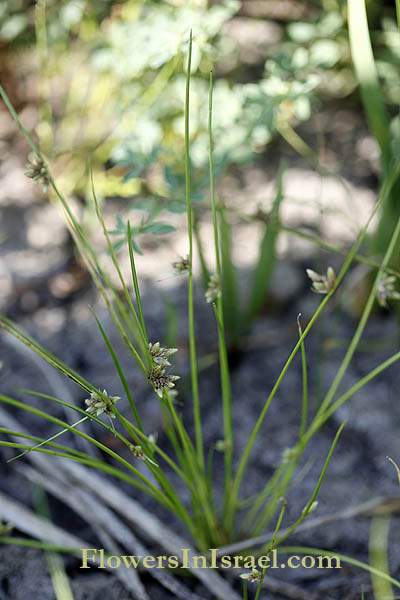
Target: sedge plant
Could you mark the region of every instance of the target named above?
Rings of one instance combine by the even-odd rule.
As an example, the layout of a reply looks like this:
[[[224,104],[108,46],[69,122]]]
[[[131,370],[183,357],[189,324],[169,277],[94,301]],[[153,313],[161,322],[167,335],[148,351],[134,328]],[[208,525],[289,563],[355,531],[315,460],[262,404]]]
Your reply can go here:
[[[122,385],[125,397],[120,398],[99,388],[66,365],[5,316],[0,315],[0,326],[28,347],[82,390],[82,406],[76,406],[56,396],[37,391],[25,391],[25,395],[40,398],[43,403],[41,408],[0,393],[1,403],[26,411],[56,426],[57,433],[46,439],[0,427],[3,438],[0,445],[19,449],[20,453],[11,460],[19,459],[32,451],[64,458],[103,472],[127,483],[152,498],[183,523],[198,550],[205,551],[246,537],[264,534],[278,513],[271,539],[261,550],[265,552],[288,552],[283,544],[315,508],[320,487],[345,424],[341,425],[333,440],[312,494],[297,518],[280,533],[285,514],[286,503],[279,507],[307,445],[335,411],[375,377],[400,359],[399,351],[368,373],[347,391],[338,391],[365,329],[374,304],[380,277],[387,269],[400,237],[400,218],[396,224],[360,320],[337,373],[317,411],[311,416],[308,400],[306,337],[342,282],[358,252],[374,215],[387,200],[400,173],[400,161],[393,162],[388,172],[372,212],[347,255],[337,276],[331,271],[325,287],[317,290],[325,295],[307,324],[298,323],[299,338],[265,401],[241,456],[235,455],[235,433],[232,421],[232,410],[236,397],[232,392],[225,333],[226,288],[222,239],[225,234],[223,216],[217,206],[214,182],[212,124],[213,77],[210,73],[209,104],[209,148],[210,194],[214,236],[215,270],[212,287],[207,296],[214,310],[219,350],[223,438],[220,449],[224,452],[222,503],[218,504],[217,485],[213,476],[213,455],[204,440],[195,326],[193,259],[193,222],[190,179],[189,112],[192,39],[190,35],[185,96],[185,151],[186,203],[188,234],[188,257],[182,265],[188,276],[188,313],[191,389],[194,429],[194,440],[174,401],[174,388],[179,376],[170,374],[169,367],[176,349],[161,346],[158,340],[149,340],[135,260],[131,226],[127,233],[132,282],[127,284],[105,225],[92,178],[92,189],[99,225],[103,231],[113,266],[120,284],[118,289],[93,249],[85,233],[55,181],[39,149],[25,128],[2,86],[1,96],[29,144],[34,155],[30,171],[30,176],[50,190],[52,198],[62,210],[69,230],[128,352],[154,391],[172,450],[168,451],[144,430],[134,392],[130,387],[120,359],[99,318],[92,310],[93,315]],[[300,405],[298,437],[292,448],[288,449],[274,473],[254,497],[242,497],[242,486],[256,441],[271,404],[275,398],[281,383],[299,351],[302,363],[303,383]],[[125,451],[119,451],[80,429],[80,424],[87,420],[116,437]],[[62,435],[67,431],[85,440],[105,454],[95,456],[62,443]],[[48,408],[49,402],[67,407],[78,413],[73,424],[54,416]],[[173,471],[190,495],[190,502],[184,502],[170,475]],[[120,405],[130,406],[129,418],[118,409]],[[10,436],[26,437],[26,443],[10,441]],[[265,573],[258,576],[260,589]],[[143,461],[145,469],[139,468],[138,461]],[[392,584],[400,588],[400,584],[391,578]]]

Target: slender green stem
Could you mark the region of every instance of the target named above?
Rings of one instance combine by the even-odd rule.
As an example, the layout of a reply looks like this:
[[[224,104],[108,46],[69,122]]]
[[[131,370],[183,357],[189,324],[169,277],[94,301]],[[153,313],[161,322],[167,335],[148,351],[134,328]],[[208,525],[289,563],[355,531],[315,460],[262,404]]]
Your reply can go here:
[[[235,511],[237,506],[238,495],[246,466],[257,435],[266,415],[270,405],[279,387],[281,382],[301,345],[324,308],[336,290],[350,266],[367,232],[369,226],[379,207],[385,202],[400,171],[400,159],[395,164],[390,175],[386,179],[384,184],[380,192],[377,202],[368,219],[365,225],[360,232],[352,248],[348,254],[331,290],[322,301],[306,327],[286,362],[271,391],[263,408],[249,439],[241,458],[233,484],[230,510]]]
[[[24,456],[32,451],[36,450],[44,445],[49,443],[56,439],[67,431],[67,429],[63,429],[47,439],[42,441],[36,445],[31,447],[23,452],[6,461],[10,463]],[[86,421],[90,417],[86,416],[71,425],[70,428],[74,428]]]
[[[58,370],[66,377],[72,380],[77,385],[87,392],[96,391],[96,388],[90,383],[66,365],[60,360],[39,344],[34,340],[25,332],[21,328],[4,316],[0,314],[0,327],[12,335],[26,346],[32,350],[49,364]]]
[[[26,439],[37,442],[38,444],[37,448],[42,446],[42,443],[48,445],[56,450],[60,450],[65,453],[69,453],[73,455],[79,456],[83,458],[88,458],[88,455],[81,451],[56,443],[50,441],[49,439],[45,440],[37,436],[8,429],[9,428],[0,427],[0,433],[7,435],[21,438]]]
[[[278,518],[272,539],[270,544],[266,556],[268,560],[270,555],[276,544],[276,539],[282,523],[283,518],[287,505],[286,500],[284,500]],[[266,565],[263,570],[260,581],[257,588],[256,594],[254,600],[258,600],[260,595],[263,583],[268,565]]]
[[[48,551],[61,552],[69,554],[75,554],[80,557],[82,556],[82,549],[78,548],[69,548],[49,543],[42,541],[25,538],[13,537],[0,537],[0,543],[2,544],[15,545],[23,547],[34,548],[43,550]]]
[[[201,501],[203,511],[207,521],[210,531],[212,532],[216,530],[216,520],[207,500],[207,482],[203,473],[199,473],[197,468],[195,452],[185,429],[181,421],[176,413],[175,409],[167,393],[165,393],[164,397],[173,420],[182,442],[185,456],[188,460],[189,470],[190,476],[193,477],[193,482],[197,490],[197,494]]]
[[[193,277],[193,242],[192,211],[190,193],[190,166],[189,143],[189,111],[190,89],[191,61],[192,55],[192,30],[190,35],[187,68],[186,83],[185,108],[185,180],[189,249],[189,266],[188,291],[189,342],[190,348],[191,377],[193,402],[197,458],[199,464],[204,472],[204,456],[200,406],[198,383],[198,378],[196,352],[194,318]]]
[[[306,426],[307,418],[308,396],[308,388],[307,365],[305,349],[304,340],[301,343],[302,370],[303,391],[302,400],[302,411],[300,431],[300,441],[304,434]],[[297,318],[299,333],[300,339],[302,335],[302,330],[300,320],[301,315],[299,314]]]
[[[376,294],[378,283],[382,273],[389,262],[400,236],[400,218],[399,218],[388,248],[385,255],[380,268],[377,274],[362,315],[354,335],[332,384],[317,413],[316,418],[323,414],[332,401],[335,394],[345,374],[357,347],[366,325],[376,298]]]
[[[17,407],[32,413],[64,428],[72,432],[93,444],[106,453],[118,461],[128,469],[134,473],[147,487],[142,486],[139,482],[132,478],[135,483],[134,485],[139,484],[140,487],[148,493],[159,500],[163,504],[171,507],[169,500],[139,471],[128,462],[115,452],[94,438],[69,425],[65,422],[42,411],[33,407],[27,405],[19,401],[4,395],[0,393],[0,401]],[[43,450],[40,447],[38,451]]]
[[[313,166],[322,176],[331,177],[337,180],[344,189],[347,195],[350,196],[348,186],[342,178],[327,167],[321,163],[316,153],[312,149],[295,130],[288,122],[277,125],[277,129],[280,134],[293,149]]]
[[[220,362],[220,367],[223,409],[224,433],[225,446],[224,453],[224,461],[225,465],[224,478],[224,514],[228,517],[231,513],[228,509],[230,498],[232,479],[233,430],[232,425],[232,400],[230,379],[224,327],[223,302],[222,293],[217,297],[215,310],[217,319]],[[215,184],[213,150],[212,123],[213,97],[213,74],[210,70],[209,91],[209,109],[208,128],[209,150],[210,194],[213,220],[214,242],[216,265],[216,271],[218,280],[222,289],[222,274],[220,253],[219,234],[215,196]],[[224,528],[228,531],[232,531],[233,524],[226,520]]]
[[[37,452],[68,459],[105,472],[129,483],[155,499],[168,508],[173,511],[173,507],[169,501],[162,495],[160,491],[155,488],[153,491],[126,473],[102,461],[89,456],[87,458],[77,455],[72,454],[69,452],[65,453],[40,447],[33,450]],[[20,443],[8,442],[0,440],[0,446],[10,447],[22,449],[30,449],[31,447]]]
[[[112,317],[123,340],[145,374],[147,374],[147,370],[141,358],[125,332],[110,300],[103,284],[103,280],[112,295],[115,303],[122,315],[126,313],[125,309],[107,274],[102,268],[93,249],[86,238],[81,226],[76,219],[63,195],[59,190],[49,170],[48,171],[48,180],[50,185],[62,206],[66,220],[67,225],[74,240],[81,254],[84,259],[95,284],[102,296]],[[32,149],[39,158],[44,160],[42,154],[23,125],[2,86],[0,84],[0,94],[7,106],[16,122]]]
[[[339,247],[324,241],[317,236],[298,231],[292,228],[279,225],[280,230],[291,234],[316,244],[322,248],[335,253],[347,256],[348,250]],[[368,265],[373,268],[381,268],[381,263],[360,254],[355,254],[354,261]],[[400,278],[400,272],[392,268],[386,267],[385,272]]]
[[[148,345],[148,339],[145,322],[144,318],[142,305],[136,268],[132,243],[132,234],[130,224],[128,220],[127,230],[130,261],[131,267],[132,279],[134,286],[140,321],[146,345]]]
[[[144,432],[141,422],[137,409],[124,374],[120,364],[113,348],[99,320],[93,310],[91,308],[91,311],[95,319],[101,333],[112,358],[118,373],[126,394],[133,414],[140,431]]]
[[[50,85],[48,72],[49,58],[47,33],[46,22],[46,6],[45,2],[37,2],[35,8],[35,25],[36,47],[39,60],[39,116],[41,128],[39,136],[41,149],[46,153],[51,151],[53,141],[52,120],[53,122],[52,109],[50,99]],[[43,131],[43,125],[47,126]]]
[[[199,219],[194,212],[192,223],[193,229],[193,233],[196,245],[198,255],[200,263],[202,282],[205,288],[207,286],[210,275],[205,256],[204,251],[203,244],[200,233],[199,228]]]
[[[243,600],[248,600],[248,596],[247,581],[244,580],[242,586],[243,584]]]
[[[142,341],[144,351],[148,353],[148,341],[132,302],[132,300],[128,290],[116,257],[115,252],[108,233],[104,220],[101,208],[97,198],[95,190],[92,169],[90,173],[91,177],[91,186],[97,217],[102,227],[104,236],[116,271],[123,289],[124,294]]]
[[[254,526],[252,531],[252,535],[261,535],[267,526],[275,511],[275,507],[277,499],[285,494],[290,483],[293,479],[293,475],[299,461],[304,448],[302,445],[287,464],[283,464],[284,468],[281,473],[278,467],[278,473],[279,477],[277,479],[276,486],[272,487],[270,498]]]
[[[321,485],[323,480],[335,447],[345,424],[344,421],[339,428],[332,443],[332,444],[322,470],[316,486],[310,499],[302,512],[301,516],[297,520],[289,529],[285,534],[284,534],[277,540],[277,544],[281,543],[294,532],[308,515],[315,500],[318,494]]]
[[[329,418],[333,414],[346,402],[356,393],[361,390],[364,386],[385,370],[396,362],[400,360],[400,352],[398,352],[375,368],[362,378],[346,392],[343,394],[318,417],[315,417],[311,426],[305,435],[305,439],[307,443],[314,434]]]

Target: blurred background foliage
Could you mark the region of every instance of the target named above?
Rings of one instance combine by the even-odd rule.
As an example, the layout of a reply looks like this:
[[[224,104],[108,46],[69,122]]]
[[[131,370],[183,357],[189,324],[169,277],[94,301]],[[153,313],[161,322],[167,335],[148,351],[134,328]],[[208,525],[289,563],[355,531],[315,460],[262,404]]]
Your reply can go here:
[[[184,211],[184,143],[183,94],[189,29],[193,27],[194,47],[191,88],[191,159],[193,163],[193,200],[200,203],[208,190],[207,96],[209,69],[215,72],[213,126],[216,176],[230,167],[250,162],[280,133],[301,152],[294,128],[330,99],[343,99],[358,93],[351,57],[347,27],[347,2],[340,0],[284,0],[225,0],[218,2],[203,0],[129,0],[123,3],[112,0],[39,0],[9,0],[0,4],[0,48],[4,84],[27,71],[34,75],[33,93],[39,100],[39,114],[36,132],[42,151],[48,158],[61,187],[67,195],[74,194],[90,203],[89,158],[99,196],[136,198],[140,209],[149,209],[143,225],[152,228],[152,215],[159,215],[157,204],[172,212]],[[369,0],[368,14],[377,67],[386,104],[390,113],[393,144],[399,146],[399,120],[397,106],[400,95],[398,69],[400,50],[394,2]],[[20,106],[30,95],[27,89],[30,79],[22,77],[22,93],[12,99]],[[158,227],[158,233],[168,232],[166,228]]]

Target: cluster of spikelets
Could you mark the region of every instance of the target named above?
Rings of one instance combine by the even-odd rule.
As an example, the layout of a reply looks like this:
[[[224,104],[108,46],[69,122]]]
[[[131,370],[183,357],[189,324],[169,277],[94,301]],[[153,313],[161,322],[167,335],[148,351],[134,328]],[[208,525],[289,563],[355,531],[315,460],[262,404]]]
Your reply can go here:
[[[384,308],[388,308],[388,300],[400,300],[400,293],[395,288],[396,276],[383,274],[379,279],[377,284],[376,297],[378,304]],[[333,268],[329,266],[325,275],[317,273],[310,269],[306,270],[308,276],[312,281],[312,290],[317,293],[323,294],[327,294],[334,288],[336,281],[336,277]]]
[[[155,344],[149,343],[148,349],[153,362],[153,365],[148,374],[148,378],[152,384],[157,394],[162,397],[164,389],[169,390],[175,386],[175,381],[179,380],[179,376],[166,374],[166,367],[170,366],[171,364],[168,359],[173,354],[177,352],[177,348],[167,348],[161,347],[160,342],[153,343]]]

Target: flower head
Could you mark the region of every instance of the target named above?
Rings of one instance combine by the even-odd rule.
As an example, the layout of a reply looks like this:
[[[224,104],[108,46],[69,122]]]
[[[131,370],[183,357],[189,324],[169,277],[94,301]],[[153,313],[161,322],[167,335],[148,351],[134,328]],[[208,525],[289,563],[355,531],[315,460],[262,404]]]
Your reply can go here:
[[[115,418],[115,415],[111,409],[111,405],[114,405],[121,398],[117,396],[109,396],[104,388],[102,395],[97,392],[91,392],[90,398],[84,400],[87,407],[88,407],[85,411],[98,417],[105,412],[110,418]]]
[[[387,302],[389,299],[400,300],[400,292],[396,291],[394,285],[396,281],[396,276],[387,276],[383,275],[378,280],[376,296],[379,305],[385,308],[389,308]]]
[[[245,573],[240,575],[241,579],[247,580],[248,581],[252,583],[255,583],[260,581],[262,576],[262,573],[256,569],[252,569],[249,573]]]
[[[153,360],[157,365],[164,366],[168,366],[171,364],[168,360],[169,356],[177,352],[178,348],[165,348],[161,347],[159,342],[154,343],[156,344],[149,343],[148,347],[151,356]]]
[[[179,260],[172,263],[172,266],[176,274],[179,274],[190,270],[190,261],[188,255],[186,258],[180,257]]]
[[[307,515],[311,515],[318,507],[318,501],[314,501],[309,508],[307,512],[307,507],[308,505],[303,508],[302,513],[302,514],[306,513]]]
[[[149,371],[148,378],[153,385],[156,392],[161,398],[162,396],[163,390],[173,388],[176,380],[180,379],[180,377],[175,375],[166,375],[164,366],[160,365],[156,365]]]
[[[154,465],[158,467],[159,465],[148,457],[144,452],[141,446],[139,445],[130,444],[129,447],[130,450],[134,456],[144,461],[147,461]]]
[[[220,452],[222,453],[226,451],[229,446],[229,445],[226,440],[222,439],[220,439],[216,441],[215,446],[216,451]]]
[[[41,156],[35,155],[34,159],[27,164],[28,171],[25,174],[26,177],[33,179],[34,182],[43,185],[43,191],[47,192],[49,186],[50,180],[48,169],[46,164]]]
[[[157,442],[158,436],[158,432],[153,432],[147,436],[150,443],[152,444],[156,444]]]
[[[321,275],[310,269],[306,269],[306,273],[313,283],[312,290],[316,292],[316,293],[325,294],[329,293],[333,288],[335,284],[336,278],[333,268],[329,266],[327,269],[326,275]]]
[[[297,457],[298,453],[298,449],[295,445],[294,447],[285,447],[282,453],[282,462],[284,463],[288,463],[290,462]]]
[[[219,278],[217,274],[212,274],[209,280],[208,287],[206,291],[205,296],[207,302],[210,303],[214,302],[221,294],[221,289],[220,282]]]

